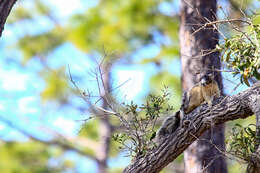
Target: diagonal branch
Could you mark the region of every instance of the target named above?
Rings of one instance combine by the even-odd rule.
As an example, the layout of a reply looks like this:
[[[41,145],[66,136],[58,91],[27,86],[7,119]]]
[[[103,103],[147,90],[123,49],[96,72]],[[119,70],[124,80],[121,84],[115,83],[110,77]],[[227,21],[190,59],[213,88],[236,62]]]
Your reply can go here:
[[[234,96],[222,97],[216,99],[212,108],[209,109],[207,105],[205,104],[199,107],[192,112],[186,115],[190,123],[189,125],[185,126],[183,125],[177,129],[174,133],[167,136],[161,140],[159,145],[151,151],[146,154],[145,156],[137,158],[124,170],[124,173],[157,173],[161,170],[171,162],[175,160],[187,147],[195,141],[197,137],[201,136],[206,130],[211,128],[211,126],[221,124],[228,121],[243,118],[243,119],[253,115],[259,106],[260,96],[260,81],[258,83],[246,90]]]

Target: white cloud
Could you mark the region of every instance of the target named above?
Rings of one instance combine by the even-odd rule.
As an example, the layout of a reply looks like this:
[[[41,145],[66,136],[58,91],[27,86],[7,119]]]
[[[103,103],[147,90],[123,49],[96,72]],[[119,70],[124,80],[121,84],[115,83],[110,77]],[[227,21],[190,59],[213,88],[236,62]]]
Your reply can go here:
[[[28,75],[24,74],[22,74],[14,70],[9,70],[11,71],[0,69],[0,74],[1,82],[0,84],[3,89],[7,91],[24,91],[26,88],[26,84],[28,80]]]
[[[59,15],[64,16],[71,15],[75,9],[76,10],[83,8],[82,7],[82,5],[80,0],[74,0],[72,1],[68,0],[57,0],[53,1],[50,1],[51,5],[52,3],[58,11],[59,13]]]
[[[0,130],[2,130],[6,127],[4,125],[0,124]]]
[[[57,128],[59,128],[63,130],[66,134],[73,135],[73,133],[75,129],[76,125],[75,121],[67,119],[66,119],[63,117],[59,117],[54,121],[53,125]]]
[[[13,32],[12,31],[8,29],[4,29],[3,34],[3,38],[13,37],[11,36],[13,36]]]
[[[129,100],[133,99],[136,95],[142,91],[142,87],[144,79],[144,73],[143,71],[133,70],[121,70],[117,72],[117,77],[119,85],[122,84],[124,84],[118,89],[123,93],[121,94],[125,95],[127,100]]]
[[[21,99],[18,100],[18,108],[20,112],[25,114],[32,113],[36,113],[37,111],[37,109],[36,108],[32,106],[33,102],[35,102],[35,97],[31,96],[29,97],[25,97]]]

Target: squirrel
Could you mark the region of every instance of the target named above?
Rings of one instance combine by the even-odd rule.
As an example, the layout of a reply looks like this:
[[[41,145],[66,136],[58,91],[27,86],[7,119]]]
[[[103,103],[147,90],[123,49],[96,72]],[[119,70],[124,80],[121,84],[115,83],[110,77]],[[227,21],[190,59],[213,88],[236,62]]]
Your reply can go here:
[[[194,109],[200,105],[204,102],[207,102],[209,106],[212,106],[212,103],[214,96],[220,97],[220,90],[217,83],[214,78],[214,75],[210,73],[205,75],[201,78],[199,83],[198,83],[194,86],[187,92],[183,94],[183,98],[182,105],[181,109],[183,110],[185,114],[187,114],[194,110]]]
[[[167,117],[164,121],[161,127],[158,131],[157,136],[159,139],[165,135],[173,133],[182,123],[182,121],[184,117],[184,115],[189,113],[199,106],[204,102],[207,102],[210,107],[212,106],[212,102],[215,96],[219,97],[220,95],[220,90],[216,81],[213,74],[209,73],[210,74],[203,75],[200,80],[199,83],[195,84],[189,91],[183,93],[182,100],[182,104],[180,110],[174,113],[174,115]]]

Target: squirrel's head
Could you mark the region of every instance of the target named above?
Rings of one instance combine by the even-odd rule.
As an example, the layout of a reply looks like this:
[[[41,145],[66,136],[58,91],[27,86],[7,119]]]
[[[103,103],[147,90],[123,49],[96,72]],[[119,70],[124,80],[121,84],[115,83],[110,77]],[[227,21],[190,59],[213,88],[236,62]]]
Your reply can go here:
[[[201,84],[204,85],[204,86],[209,84],[213,82],[214,78],[214,75],[212,73],[208,73],[210,74],[203,75],[200,80]]]

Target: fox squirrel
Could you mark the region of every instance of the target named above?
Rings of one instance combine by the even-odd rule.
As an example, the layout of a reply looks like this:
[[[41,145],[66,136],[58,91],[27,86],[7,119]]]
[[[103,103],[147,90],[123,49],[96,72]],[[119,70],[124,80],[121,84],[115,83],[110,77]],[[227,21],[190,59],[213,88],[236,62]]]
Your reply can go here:
[[[185,114],[189,113],[204,102],[204,101],[208,103],[209,107],[210,106],[212,105],[212,101],[214,97],[215,96],[219,97],[220,95],[220,90],[217,83],[214,79],[214,78],[213,74],[209,74],[202,76],[202,77],[199,83],[198,83],[194,86],[187,92],[186,91],[183,95],[183,99],[181,108],[184,112]]]
[[[220,90],[217,83],[214,79],[214,75],[210,73],[205,75],[201,77],[200,82],[191,88],[188,92],[184,92],[183,96],[182,97],[182,104],[180,110],[178,111],[173,115],[166,118],[163,123],[161,127],[158,131],[157,135],[159,138],[166,135],[167,134],[173,133],[179,126],[182,122],[184,115],[189,113],[202,104],[204,101],[208,103],[209,106],[212,106],[212,103],[214,96],[220,97]]]

